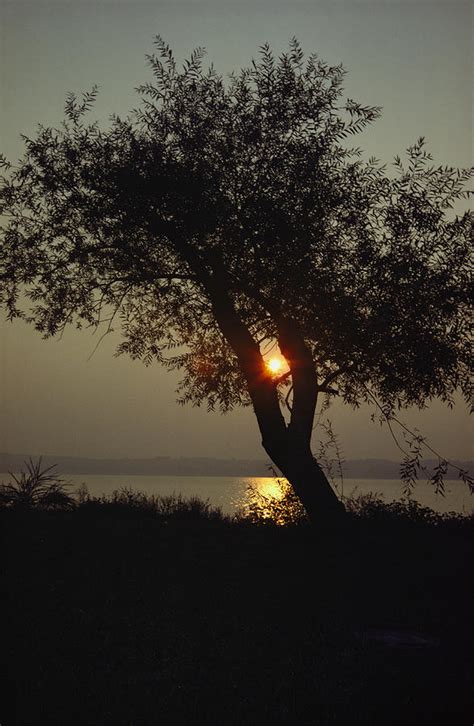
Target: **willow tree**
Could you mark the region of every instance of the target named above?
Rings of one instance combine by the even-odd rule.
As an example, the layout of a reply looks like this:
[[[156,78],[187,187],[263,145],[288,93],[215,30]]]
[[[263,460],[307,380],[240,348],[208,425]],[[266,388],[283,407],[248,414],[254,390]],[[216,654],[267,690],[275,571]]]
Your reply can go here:
[[[296,39],[277,60],[268,45],[262,46],[258,61],[226,79],[201,65],[204,53],[200,48],[179,68],[168,45],[156,38],[157,54],[147,57],[153,76],[138,90],[142,102],[125,120],[114,116],[106,130],[84,120],[97,92],[67,98],[64,123],[57,128],[39,128],[36,138],[25,138],[25,156],[5,173],[0,210],[9,219],[3,234],[1,299],[10,318],[23,317],[48,337],[68,326],[120,325],[123,336],[118,352],[183,371],[179,400],[226,411],[237,405],[253,406],[265,451],[292,486],[312,518],[333,522],[344,510],[310,450],[317,397],[339,396],[352,407],[374,397],[385,412],[424,403],[436,396],[448,402],[458,387],[468,396],[467,271],[472,215],[455,216],[448,211],[462,195],[469,172],[432,166],[421,138],[388,174],[376,159],[367,160],[348,140],[379,116],[379,109],[343,99],[343,68],[329,66],[313,54],[306,59]],[[277,344],[288,369],[276,375],[265,365],[264,345]]]

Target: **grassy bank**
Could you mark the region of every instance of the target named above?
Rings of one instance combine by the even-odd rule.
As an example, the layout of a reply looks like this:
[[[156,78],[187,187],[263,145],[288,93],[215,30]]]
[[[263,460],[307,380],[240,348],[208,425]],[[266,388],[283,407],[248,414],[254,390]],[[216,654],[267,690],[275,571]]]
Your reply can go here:
[[[3,584],[6,594],[2,639],[9,684],[1,725],[16,724],[252,724],[472,724],[472,599],[470,591],[473,546],[472,521],[438,516],[411,504],[386,506],[372,498],[352,503],[350,524],[343,536],[322,536],[300,521],[285,527],[245,520],[230,520],[203,503],[167,498],[160,500],[124,492],[108,500],[83,497],[81,502],[54,512],[39,508],[6,507],[0,510],[3,542]]]

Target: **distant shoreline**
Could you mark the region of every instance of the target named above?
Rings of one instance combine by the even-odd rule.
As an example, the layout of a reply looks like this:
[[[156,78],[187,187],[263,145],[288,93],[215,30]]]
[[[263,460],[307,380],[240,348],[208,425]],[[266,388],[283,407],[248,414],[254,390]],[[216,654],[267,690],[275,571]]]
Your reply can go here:
[[[44,455],[42,459],[44,467],[56,465],[58,474],[121,475],[186,476],[273,477],[269,461],[245,459],[222,459],[207,457],[161,457],[137,459],[127,458],[115,459]],[[348,478],[385,479],[398,479],[400,475],[400,462],[384,459],[352,459],[343,463],[343,475]],[[0,453],[0,472],[15,472],[23,470],[26,461],[31,458],[36,460],[40,455]],[[474,471],[474,462],[453,460],[453,464],[469,471]],[[446,479],[458,479],[458,471],[448,468]],[[430,471],[437,464],[437,460],[423,460]],[[419,480],[427,478],[425,472],[419,471]]]

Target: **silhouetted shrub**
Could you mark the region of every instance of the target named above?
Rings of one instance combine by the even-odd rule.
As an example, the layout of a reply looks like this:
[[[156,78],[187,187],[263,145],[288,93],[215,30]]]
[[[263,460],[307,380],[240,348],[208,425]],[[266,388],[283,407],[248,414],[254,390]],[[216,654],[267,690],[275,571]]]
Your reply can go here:
[[[415,526],[438,527],[458,529],[474,525],[474,513],[468,515],[452,511],[444,513],[437,512],[409,497],[404,497],[397,501],[386,502],[380,494],[374,493],[365,494],[353,495],[344,498],[344,503],[350,516],[357,521],[375,524],[399,524]]]
[[[245,498],[245,503],[241,505],[237,513],[237,519],[260,525],[265,524],[282,526],[306,524],[308,520],[304,507],[291,486],[285,478],[274,477],[277,495],[267,495],[258,490],[258,488],[250,484],[246,487]]]
[[[67,491],[68,484],[54,471],[56,464],[43,469],[41,456],[35,463],[31,458],[25,463],[26,471],[22,470],[18,476],[9,471],[13,481],[0,484],[0,506],[10,508],[57,510],[71,509],[76,505],[73,498]]]
[[[342,497],[348,516],[348,520],[356,524],[364,524],[368,526],[389,525],[404,527],[408,526],[441,527],[448,529],[472,528],[474,522],[474,512],[469,515],[455,512],[439,513],[409,497],[387,503],[381,494],[369,493],[367,494],[354,494]],[[276,477],[276,496],[265,495],[252,485],[247,486],[246,500],[238,512],[237,518],[256,524],[267,524],[285,526],[310,524],[306,513],[300,501],[289,484],[285,479]]]
[[[245,500],[235,514],[230,516],[225,515],[220,508],[196,496],[185,498],[182,494],[152,495],[126,487],[115,490],[109,495],[92,496],[84,483],[77,489],[74,496],[66,491],[70,484],[64,481],[54,470],[55,466],[42,468],[41,458],[36,462],[30,460],[25,462],[26,470],[17,475],[11,473],[12,482],[0,484],[0,508],[11,509],[58,511],[65,510],[75,510],[83,515],[92,514],[103,516],[125,518],[150,517],[165,521],[201,521],[240,524],[280,526],[308,526],[309,521],[303,506],[290,485],[284,478],[274,477],[272,490],[264,493],[255,486],[249,485],[246,490]],[[427,528],[440,528],[459,531],[472,528],[474,521],[474,512],[468,515],[454,512],[440,513],[422,505],[408,496],[396,501],[386,502],[380,493],[368,493],[343,497],[349,522],[366,527]]]

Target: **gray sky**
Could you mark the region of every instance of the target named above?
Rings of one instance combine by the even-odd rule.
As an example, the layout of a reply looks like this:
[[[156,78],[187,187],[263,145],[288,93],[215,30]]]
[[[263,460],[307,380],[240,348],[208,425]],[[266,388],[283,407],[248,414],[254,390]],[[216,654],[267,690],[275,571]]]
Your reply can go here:
[[[296,35],[307,52],[316,52],[333,65],[342,61],[348,71],[346,93],[364,104],[384,106],[383,117],[356,141],[370,153],[388,162],[423,134],[437,163],[461,166],[472,164],[472,100],[471,3],[460,0],[351,0],[275,2],[268,0],[249,2],[212,1],[71,0],[22,2],[0,2],[0,150],[13,161],[23,153],[20,133],[33,134],[36,124],[55,125],[62,119],[66,92],[87,90],[96,82],[101,90],[94,116],[105,122],[112,111],[123,115],[138,103],[133,89],[149,77],[143,56],[152,50],[153,35],[160,33],[182,59],[197,45],[207,46],[209,59],[222,74],[247,64],[266,40],[278,51],[283,50],[291,36]],[[175,456],[262,457],[258,433],[251,410],[240,410],[224,416],[174,404],[175,378],[156,367],[147,369],[139,363],[112,356],[118,337],[105,339],[89,361],[96,340],[87,333],[67,332],[61,341],[44,341],[23,323],[7,324],[2,320],[0,354],[0,450],[21,453],[94,456]],[[366,409],[354,413],[336,405],[331,415],[346,458],[373,457],[397,458],[398,453],[388,433],[371,422]],[[461,402],[453,412],[435,403],[427,413],[409,412],[403,417],[410,425],[418,426],[447,457],[472,458],[467,412]]]

